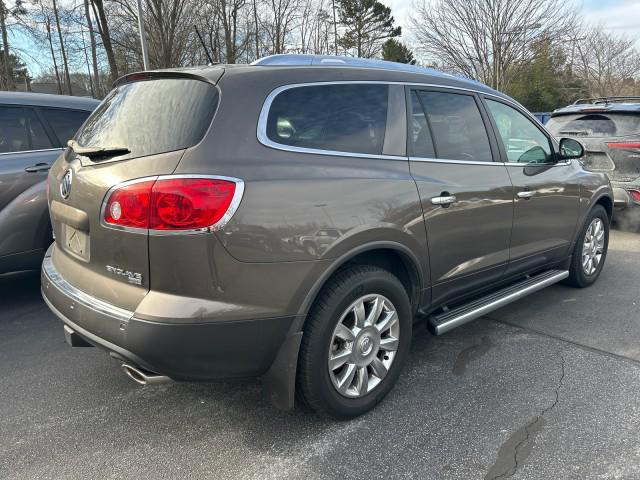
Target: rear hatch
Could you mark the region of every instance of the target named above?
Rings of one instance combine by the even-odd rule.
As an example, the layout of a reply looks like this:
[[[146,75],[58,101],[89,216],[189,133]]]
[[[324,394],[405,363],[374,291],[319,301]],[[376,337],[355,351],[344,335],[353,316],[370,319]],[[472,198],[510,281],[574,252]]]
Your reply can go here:
[[[148,229],[108,227],[104,222],[104,204],[113,187],[123,183],[174,172],[185,150],[200,142],[208,130],[218,103],[218,92],[212,81],[189,74],[158,72],[130,76],[119,82],[74,137],[74,143],[54,164],[49,175],[49,203],[56,243],[52,256],[55,267],[69,283],[89,294],[124,309],[134,310],[149,289]]]
[[[580,141],[585,147],[584,165],[587,170],[606,172],[611,180],[622,182],[634,182],[640,180],[640,109],[636,112],[617,112],[606,109],[591,109],[578,113],[554,115],[545,126],[557,137],[569,137]]]

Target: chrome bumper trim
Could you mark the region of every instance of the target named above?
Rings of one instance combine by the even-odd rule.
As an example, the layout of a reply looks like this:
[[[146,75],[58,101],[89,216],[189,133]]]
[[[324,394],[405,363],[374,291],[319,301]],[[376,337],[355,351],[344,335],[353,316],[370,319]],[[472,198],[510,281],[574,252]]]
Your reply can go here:
[[[53,264],[51,257],[45,257],[43,263],[42,268],[45,275],[52,285],[74,301],[90,309],[119,320],[126,321],[130,320],[135,313],[115,306],[91,296],[70,284],[62,277]],[[48,285],[42,285],[44,294],[49,287]]]

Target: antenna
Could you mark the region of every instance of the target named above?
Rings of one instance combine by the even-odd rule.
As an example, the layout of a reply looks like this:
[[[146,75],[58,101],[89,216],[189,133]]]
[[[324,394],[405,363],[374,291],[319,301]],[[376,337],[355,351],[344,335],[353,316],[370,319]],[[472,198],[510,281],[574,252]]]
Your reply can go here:
[[[209,61],[209,64],[212,65],[215,63],[210,55],[201,35],[198,29],[197,25],[194,25],[195,30],[198,37],[207,57]]]

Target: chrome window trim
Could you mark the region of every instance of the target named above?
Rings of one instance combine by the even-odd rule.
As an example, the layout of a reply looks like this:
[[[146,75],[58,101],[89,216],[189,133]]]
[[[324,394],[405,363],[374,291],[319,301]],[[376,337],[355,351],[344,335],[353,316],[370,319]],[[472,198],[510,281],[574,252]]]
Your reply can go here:
[[[58,150],[62,151],[67,147],[56,147],[54,148],[43,149],[29,150],[21,150],[17,151],[5,152],[0,153],[0,156],[7,155],[23,154],[30,153],[48,152],[51,151],[58,151]]]
[[[153,176],[144,177],[119,183],[111,187],[106,193],[102,201],[100,212],[100,225],[105,228],[139,234],[146,234],[154,236],[187,235],[210,233],[220,230],[229,222],[239,207],[244,194],[245,184],[243,180],[233,177],[214,175],[184,174],[168,175]],[[130,185],[147,181],[153,181],[171,179],[179,179],[181,178],[225,180],[233,182],[236,186],[232,200],[226,212],[220,220],[214,224],[210,226],[197,229],[177,230],[168,230],[170,231],[131,227],[127,227],[109,224],[104,221],[104,215],[107,203],[110,196],[114,190]]]
[[[428,163],[460,164],[471,165],[479,165],[500,166],[504,166],[505,164],[501,162],[489,161],[480,161],[464,160],[444,159],[440,159],[424,157],[418,157],[410,156],[408,160],[412,161]],[[518,164],[522,166],[524,164]]]
[[[509,166],[546,166],[550,167],[563,166],[567,166],[571,165],[571,161],[561,161],[563,162],[549,163],[528,163],[510,162],[506,162],[502,165]]]
[[[407,156],[401,156],[378,154],[370,154],[351,152],[336,151],[312,148],[291,146],[275,142],[268,137],[267,132],[267,124],[269,112],[274,99],[281,93],[287,90],[304,87],[324,85],[373,84],[386,85],[397,84],[401,82],[366,81],[332,81],[328,82],[312,82],[293,84],[289,84],[278,87],[269,93],[263,105],[259,117],[257,129],[257,138],[260,143],[267,147],[279,150],[300,153],[316,154],[330,156],[334,156],[396,160],[407,160]]]
[[[385,155],[335,151],[311,148],[290,146],[272,141],[267,134],[267,124],[269,111],[274,100],[279,94],[289,89],[313,86],[328,85],[368,84],[399,85],[413,87],[437,88],[455,90],[469,93],[494,97],[524,111],[531,120],[537,122],[534,116],[518,103],[510,98],[471,88],[445,85],[441,84],[408,82],[392,81],[360,80],[349,80],[347,81],[322,81],[287,84],[276,88],[270,92],[263,103],[260,113],[256,132],[258,141],[266,147],[288,152],[360,158],[395,160],[409,160],[408,156]],[[444,160],[443,163],[494,164],[504,165],[504,162],[481,162],[457,160],[435,159],[426,160]],[[541,125],[543,131],[551,138],[554,137]],[[419,160],[416,156],[411,160]]]
[[[134,312],[129,311],[113,305],[98,299],[69,284],[60,274],[54,265],[51,257],[45,257],[42,266],[44,273],[51,284],[72,300],[88,308],[121,321],[129,321],[133,316]],[[43,290],[49,288],[45,284]]]

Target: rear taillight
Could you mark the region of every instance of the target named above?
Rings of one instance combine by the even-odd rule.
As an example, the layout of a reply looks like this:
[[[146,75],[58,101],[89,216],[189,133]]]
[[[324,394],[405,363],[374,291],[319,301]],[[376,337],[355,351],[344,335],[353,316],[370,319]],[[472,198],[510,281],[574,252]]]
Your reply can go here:
[[[175,231],[206,230],[218,228],[230,218],[238,204],[243,192],[243,182],[237,179],[217,178],[159,177],[152,179],[126,183],[111,190],[104,204],[102,218],[105,225],[122,228],[148,229],[154,231]]]
[[[640,202],[640,191],[634,190],[629,190],[628,192],[634,201],[639,202]]]
[[[608,142],[607,145],[610,148],[620,149],[631,150],[640,150],[640,142]]]

